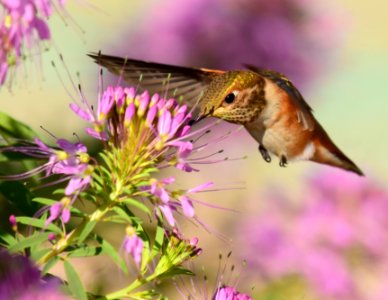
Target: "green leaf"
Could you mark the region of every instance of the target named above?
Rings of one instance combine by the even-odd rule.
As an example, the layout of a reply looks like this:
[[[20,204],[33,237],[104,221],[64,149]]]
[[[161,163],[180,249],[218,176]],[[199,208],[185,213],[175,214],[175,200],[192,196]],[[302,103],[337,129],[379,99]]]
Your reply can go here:
[[[29,140],[39,135],[34,131],[30,128],[30,127],[23,123],[2,112],[0,112],[0,134],[5,137],[7,137],[19,139],[24,139]]]
[[[82,283],[77,273],[73,267],[69,262],[65,260],[64,263],[64,267],[66,275],[68,282],[69,288],[73,296],[78,300],[87,300],[87,295]]]
[[[63,188],[59,188],[61,189],[56,189],[56,190],[52,192],[52,194],[57,195],[57,194],[62,195],[65,193],[65,189]]]
[[[124,203],[135,207],[138,208],[144,212],[148,214],[150,214],[151,213],[149,208],[146,205],[139,201],[132,198],[126,198],[122,200],[120,200]]]
[[[182,267],[178,266],[174,266],[168,270],[157,277],[158,279],[162,279],[179,275],[188,275],[193,276],[196,274],[192,272],[192,271]]]
[[[132,217],[128,215],[124,209],[120,206],[116,206],[111,209],[118,215],[118,216],[127,222],[127,223],[132,224]]]
[[[159,253],[163,245],[163,243],[165,236],[165,232],[161,224],[158,221],[158,227],[157,225],[155,236],[155,240],[153,246],[152,252],[151,259],[156,255]]]
[[[106,254],[111,257],[111,258],[120,268],[125,274],[128,274],[127,268],[125,262],[113,246],[107,241],[101,237],[99,236],[97,236],[97,240],[100,244],[102,248],[104,254]]]
[[[34,261],[38,261],[38,260],[52,250],[49,248],[44,248],[46,249],[41,249],[36,251],[32,253],[31,254],[31,259]]]
[[[16,216],[16,221],[19,223],[34,227],[43,229],[47,229],[50,231],[60,234],[62,231],[61,229],[52,223],[45,225],[45,220],[38,219],[30,217],[26,217],[18,216],[17,218]]]
[[[143,291],[129,294],[128,296],[130,299],[141,300],[151,299],[155,299],[156,296],[160,296],[160,294],[153,290],[146,290],[148,291]]]
[[[23,215],[33,216],[38,209],[37,205],[32,202],[33,197],[31,192],[20,182],[16,181],[8,181],[4,182],[0,182],[0,192],[12,206],[16,207]]]
[[[86,238],[87,238],[94,228],[97,222],[95,221],[88,221],[85,226],[78,239],[78,243],[80,244],[83,243]]]
[[[5,244],[9,247],[10,247],[16,244],[17,242],[16,238],[10,234],[1,230],[0,231],[0,240],[4,241]]]
[[[49,271],[58,261],[60,257],[59,256],[55,256],[51,258],[50,258],[48,262],[44,265],[42,271],[42,275],[44,275],[49,272]]]
[[[135,175],[132,177],[131,178],[132,180],[136,180],[141,178],[149,176],[150,174],[158,171],[158,169],[153,167],[149,167],[151,168],[144,169],[142,173]]]
[[[134,216],[134,215],[127,207],[123,206],[116,206],[111,209],[117,214],[117,216],[112,218],[112,216],[105,219],[105,220],[114,221],[116,217],[117,218],[121,218],[126,224],[132,224],[136,223],[137,224],[142,222],[142,219],[138,217]]]
[[[68,253],[68,257],[85,257],[96,256],[102,253],[102,247],[90,247],[85,245],[85,246],[78,247],[78,248]]]
[[[46,242],[48,239],[49,233],[47,233],[35,232],[34,234],[26,238],[21,240],[17,243],[10,247],[9,250],[11,252],[18,252],[30,247],[36,246],[39,244]]]
[[[58,202],[59,201],[47,198],[40,197],[36,197],[32,199],[32,201],[38,203],[48,206],[50,206]]]

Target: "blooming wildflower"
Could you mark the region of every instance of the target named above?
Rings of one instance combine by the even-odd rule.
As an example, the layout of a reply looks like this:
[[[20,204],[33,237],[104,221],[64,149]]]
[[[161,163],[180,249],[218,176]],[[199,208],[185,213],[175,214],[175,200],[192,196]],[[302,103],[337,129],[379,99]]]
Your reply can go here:
[[[155,162],[158,167],[163,168],[171,165],[181,170],[189,172],[196,170],[190,164],[209,163],[213,162],[202,158],[188,158],[194,153],[202,149],[195,148],[192,142],[188,141],[189,137],[206,130],[206,128],[201,128],[195,131],[190,131],[189,122],[192,116],[186,105],[180,105],[173,99],[165,99],[156,94],[150,96],[147,91],[139,95],[133,87],[117,87],[106,88],[98,100],[97,107],[97,114],[93,111],[92,107],[83,95],[81,101],[82,105],[73,103],[69,106],[78,116],[92,124],[86,131],[91,136],[107,143],[108,147],[120,149],[123,159],[120,169],[128,171],[120,177],[129,179],[134,170],[130,167],[136,159],[143,159],[145,164]]]
[[[193,218],[195,214],[193,202],[197,201],[192,198],[191,194],[193,194],[204,191],[213,185],[212,181],[187,190],[170,191],[166,186],[173,183],[176,179],[174,177],[170,177],[160,181],[158,181],[155,179],[151,179],[151,185],[143,187],[142,190],[148,192],[152,195],[156,197],[155,202],[155,214],[159,216],[157,209],[160,209],[170,226],[175,226],[176,222],[174,217],[173,212],[181,209],[184,215],[189,218]]]
[[[135,263],[138,268],[140,267],[141,260],[142,256],[143,248],[144,247],[143,242],[136,234],[136,232],[132,226],[127,226],[126,231],[126,235],[123,244],[124,251],[132,256]]]
[[[314,176],[307,181],[307,191],[299,206],[295,207],[277,199],[271,199],[261,215],[245,222],[239,233],[244,244],[242,256],[249,258],[254,274],[260,273],[264,274],[263,280],[275,281],[293,274],[300,275],[320,299],[379,299],[387,275],[388,257],[385,246],[388,242],[388,222],[386,216],[388,209],[388,191],[369,181],[360,179],[340,171],[332,170]],[[369,284],[365,285],[366,278]]]
[[[198,242],[197,238],[188,239],[184,239],[178,231],[174,229],[173,231],[165,230],[164,250],[162,255],[160,259],[155,268],[154,273],[160,275],[164,273],[168,272],[172,270],[177,266],[181,267],[183,263],[187,261],[191,258],[199,255],[202,253],[202,249],[197,246]]]
[[[53,222],[55,220],[59,218],[61,219],[63,223],[65,223],[69,222],[70,218],[70,211],[68,207],[69,207],[71,203],[71,199],[67,197],[64,197],[61,201],[54,204],[50,206],[50,211],[49,209],[50,214],[49,218],[46,220],[45,224],[46,226]]]
[[[90,123],[94,128],[87,128],[87,133],[93,137],[106,141],[111,141],[116,145],[127,146],[135,141],[139,142],[129,149],[139,152],[146,150],[141,146],[147,146],[147,150],[159,155],[162,150],[167,150],[174,147],[178,148],[190,142],[185,142],[181,141],[187,130],[186,126],[191,117],[190,113],[186,112],[186,106],[180,106],[172,99],[166,100],[161,98],[156,94],[150,98],[148,91],[136,96],[134,88],[108,87],[102,94],[98,101],[96,114],[86,100],[82,99],[83,107],[75,103],[70,104],[70,108],[79,116]]]
[[[91,173],[93,168],[88,164],[90,159],[85,146],[81,143],[70,143],[69,141],[62,139],[57,139],[57,145],[60,149],[51,148],[35,137],[35,143],[27,143],[21,146],[13,146],[1,148],[1,151],[8,152],[17,152],[25,154],[35,158],[48,159],[48,162],[34,169],[21,174],[5,176],[2,179],[8,179],[19,180],[28,178],[38,173],[45,172],[45,178],[55,174],[66,175],[61,179],[50,184],[69,180],[65,190],[65,195],[69,196],[73,194],[81,191],[87,187],[91,180]]]
[[[233,287],[228,286],[224,286],[222,287],[217,289],[216,293],[213,296],[212,300],[250,300],[253,299],[249,296],[245,294],[240,293]]]
[[[46,20],[52,15],[54,2],[58,2],[60,8],[63,8],[64,0],[53,1],[55,0],[25,0],[21,1],[11,0],[4,0],[0,2],[0,85],[4,84],[10,67],[16,66],[20,64],[21,60],[33,50],[40,52],[39,42],[49,40],[51,36],[49,27]]]
[[[60,300],[71,299],[65,296],[60,293],[57,285],[52,281],[48,282],[41,278],[39,269],[32,264],[26,257],[9,253],[3,249],[4,250],[0,250],[0,291],[1,299],[11,299],[30,300],[37,299]]]
[[[240,69],[242,62],[280,71],[288,76],[298,84],[304,84],[318,73],[333,52],[333,45],[339,44],[343,26],[343,17],[338,15],[339,7],[332,7],[324,1],[276,0],[269,1],[199,0],[178,1],[165,0],[162,7],[157,5],[150,7],[150,13],[142,19],[143,23],[137,22],[138,31],[133,32],[133,26],[124,43],[121,38],[116,48],[132,57],[175,64],[212,67],[226,69]],[[324,7],[324,13],[318,14],[321,10],[317,8],[317,4]],[[135,43],[136,47],[127,47]],[[323,55],[325,60],[320,59]],[[169,14],[164,13],[169,10]]]
[[[179,282],[175,282],[175,286],[180,294],[184,299],[197,300],[207,299],[216,300],[252,300],[252,298],[246,294],[238,292],[234,285],[231,284],[232,278],[232,274],[235,269],[233,265],[230,270],[230,275],[227,269],[227,264],[230,257],[231,253],[228,253],[226,260],[225,265],[221,265],[223,257],[220,253],[219,258],[220,263],[216,280],[216,288],[209,288],[209,284],[207,276],[204,276],[204,282],[197,281],[191,278],[189,284],[183,280]],[[223,282],[227,276],[229,284],[224,284]]]

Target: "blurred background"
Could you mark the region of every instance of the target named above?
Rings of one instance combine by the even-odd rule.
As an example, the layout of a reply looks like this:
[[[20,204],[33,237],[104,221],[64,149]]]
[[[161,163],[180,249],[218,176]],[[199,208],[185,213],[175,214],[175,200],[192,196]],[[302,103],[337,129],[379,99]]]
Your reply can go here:
[[[71,139],[76,132],[83,140],[85,124],[67,108],[71,101],[51,64],[55,62],[66,86],[71,86],[58,57],[60,52],[74,81],[80,83],[91,102],[96,100],[98,69],[85,53],[101,50],[105,53],[173,64],[213,68],[238,69],[244,62],[283,72],[295,83],[314,110],[315,115],[336,143],[366,174],[365,178],[327,167],[305,162],[291,164],[286,168],[279,168],[277,162],[265,164],[257,149],[257,145],[246,132],[239,132],[214,147],[224,149],[227,156],[248,158],[204,167],[196,174],[184,174],[178,180],[181,187],[191,187],[211,179],[221,188],[220,192],[203,194],[202,201],[237,210],[232,212],[197,206],[197,214],[211,228],[210,232],[185,224],[183,230],[188,237],[197,235],[204,250],[196,268],[204,266],[210,280],[216,277],[219,252],[234,252],[227,266],[238,265],[239,290],[251,293],[255,299],[386,299],[388,274],[388,256],[385,252],[388,242],[388,189],[385,184],[388,173],[387,154],[388,102],[388,38],[386,34],[388,2],[381,0],[362,1],[346,0],[335,1],[313,0],[190,0],[186,1],[170,0],[116,1],[110,2],[99,0],[89,4],[79,1],[70,1],[67,7],[71,17],[54,17],[51,21],[53,40],[42,54],[42,62],[26,63],[26,72],[21,71],[10,89],[2,88],[0,95],[0,109],[25,122],[44,134],[38,126],[42,126],[57,136]],[[102,281],[107,290],[123,286],[125,279],[110,261],[79,261],[82,278],[89,288],[99,290]],[[98,229],[110,234],[113,243],[120,244],[122,231],[109,227]],[[221,191],[231,184],[245,186],[243,190]],[[236,127],[224,123],[216,134]]]

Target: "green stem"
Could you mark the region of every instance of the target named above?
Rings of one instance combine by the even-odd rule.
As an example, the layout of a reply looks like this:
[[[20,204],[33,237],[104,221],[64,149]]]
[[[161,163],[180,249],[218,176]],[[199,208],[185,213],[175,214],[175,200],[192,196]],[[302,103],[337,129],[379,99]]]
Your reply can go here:
[[[144,279],[137,279],[128,286],[120,290],[106,295],[105,297],[107,300],[120,299],[127,297],[128,297],[130,292],[141,286],[150,282],[156,278],[157,276],[157,274],[153,274]]]
[[[52,250],[45,255],[37,261],[37,265],[43,265],[46,263],[52,258],[63,252],[68,246],[80,236],[87,225],[91,222],[95,221],[99,221],[111,208],[109,205],[100,207],[94,212],[89,216],[84,218],[82,222],[66,236],[62,238],[53,246]]]

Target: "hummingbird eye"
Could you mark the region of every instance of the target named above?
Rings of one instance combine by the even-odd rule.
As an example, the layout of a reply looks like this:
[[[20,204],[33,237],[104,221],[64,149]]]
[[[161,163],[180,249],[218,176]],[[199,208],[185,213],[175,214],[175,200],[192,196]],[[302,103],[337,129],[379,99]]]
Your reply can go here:
[[[225,97],[224,102],[228,104],[232,104],[234,101],[238,92],[234,91],[235,92],[230,93]]]

